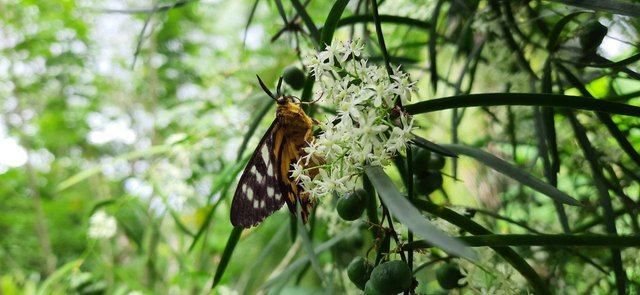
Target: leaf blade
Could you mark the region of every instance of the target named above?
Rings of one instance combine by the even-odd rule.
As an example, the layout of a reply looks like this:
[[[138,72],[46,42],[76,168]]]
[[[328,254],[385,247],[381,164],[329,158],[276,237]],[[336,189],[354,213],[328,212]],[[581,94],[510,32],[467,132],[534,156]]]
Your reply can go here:
[[[381,200],[387,207],[390,212],[410,230],[415,234],[420,236],[436,246],[449,253],[472,260],[474,255],[467,249],[465,244],[454,238],[448,236],[427,221],[420,213],[398,190],[381,166],[368,166],[363,169],[371,182],[378,192]]]
[[[482,150],[461,145],[455,144],[448,144],[443,146],[460,154],[463,154],[473,158],[481,162],[491,168],[547,196],[562,203],[570,205],[578,206],[582,205],[579,202],[565,193],[550,185],[521,170],[507,162]]]

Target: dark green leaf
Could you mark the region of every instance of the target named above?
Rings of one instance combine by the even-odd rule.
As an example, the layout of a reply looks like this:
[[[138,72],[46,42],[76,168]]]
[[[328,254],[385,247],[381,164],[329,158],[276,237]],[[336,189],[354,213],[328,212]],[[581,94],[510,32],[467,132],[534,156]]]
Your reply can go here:
[[[431,224],[398,190],[391,180],[380,166],[367,166],[364,170],[371,182],[378,192],[381,200],[388,208],[390,213],[415,234],[427,240],[434,245],[449,253],[469,259],[473,259],[473,254],[465,248],[465,245],[459,241],[446,235]]]
[[[640,5],[628,1],[612,0],[603,1],[601,0],[550,0],[550,1],[592,10],[608,12],[610,13],[624,15],[638,17],[640,17]]]
[[[349,2],[349,0],[336,0],[329,14],[322,30],[320,40],[320,47],[331,44],[334,33],[337,27],[342,15],[344,10]]]
[[[479,149],[461,145],[453,144],[443,145],[443,146],[455,152],[469,156],[481,162],[487,166],[549,197],[562,203],[576,206],[580,206],[579,202],[565,193],[550,185],[542,181],[530,174],[523,171],[499,158]]]
[[[464,107],[493,106],[503,105],[538,106],[556,107],[596,111],[613,114],[617,114],[640,117],[640,107],[607,101],[584,97],[553,94],[517,93],[486,93],[482,94],[476,94],[462,95],[430,100],[404,106],[410,114],[417,114],[449,109]]]
[[[221,257],[213,279],[212,289],[216,287],[222,277],[231,258],[237,244],[240,238],[243,228],[239,227],[235,227],[230,234],[226,245],[223,253]]]

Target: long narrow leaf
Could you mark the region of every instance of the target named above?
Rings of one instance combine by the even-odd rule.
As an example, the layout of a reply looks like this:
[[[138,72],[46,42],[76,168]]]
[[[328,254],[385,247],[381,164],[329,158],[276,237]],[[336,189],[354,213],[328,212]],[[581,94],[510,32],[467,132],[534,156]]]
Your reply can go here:
[[[556,23],[553,28],[549,35],[547,43],[547,49],[552,52],[556,51],[560,43],[560,35],[565,26],[572,20],[576,17],[585,12],[583,10],[579,12],[575,12],[565,16]]]
[[[248,142],[255,132],[259,124],[269,111],[274,102],[273,100],[268,100],[268,101],[257,114],[251,123],[249,129],[245,135],[241,144],[238,150],[237,162],[241,159],[244,152],[247,146]]]
[[[640,167],[640,155],[626,137],[619,129],[618,127],[613,121],[610,116],[602,112],[597,113],[598,118],[605,126],[620,146],[631,159]],[[556,66],[559,70],[571,84],[579,90],[581,94],[587,97],[592,97],[591,93],[587,90],[585,85],[567,68],[560,64],[556,64]]]
[[[346,6],[349,2],[349,0],[337,0],[334,4],[328,15],[323,28],[322,28],[320,40],[320,46],[331,44],[334,33],[337,27]]]
[[[382,23],[386,23],[410,26],[422,30],[427,30],[431,27],[431,23],[424,21],[407,17],[393,15],[389,15],[379,14],[379,21]],[[359,23],[369,23],[374,22],[374,17],[370,14],[363,15],[356,15],[343,18],[339,20],[337,26],[339,27],[346,26]]]
[[[247,279],[248,284],[244,290],[239,290],[241,294],[246,294],[245,290],[249,288],[256,282],[256,277],[260,275],[262,268],[269,266],[264,263],[269,256],[274,250],[278,243],[283,241],[288,229],[288,225],[280,226],[276,233],[272,235],[269,241],[262,249],[262,250],[257,258],[253,260],[253,264],[250,268],[250,274],[248,280]]]
[[[314,248],[314,254],[317,255],[329,249],[344,239],[348,237],[353,235],[358,229],[361,225],[361,222],[354,222],[351,226],[327,241],[319,245]],[[303,256],[292,263],[283,271],[278,276],[273,278],[264,284],[261,288],[266,289],[270,288],[278,281],[282,279],[286,281],[292,276],[294,272],[302,267],[307,263],[309,263],[309,256]]]
[[[457,237],[471,247],[485,247],[528,246],[563,247],[609,247],[614,246],[622,248],[629,247],[640,247],[640,236],[597,235],[545,235],[511,234],[502,234],[498,235],[481,235]],[[432,247],[427,241],[420,240],[412,243],[407,243],[402,250],[412,250]]]
[[[315,45],[317,49],[321,49],[322,44],[320,44],[320,32],[307,12],[305,7],[301,4],[299,0],[291,0],[291,2],[294,7],[305,24],[310,33],[312,37],[312,41]]]
[[[474,235],[487,235],[492,234],[492,232],[470,219],[457,213],[450,209],[422,200],[417,199],[412,202],[417,208],[443,219],[450,223],[459,227]],[[533,288],[536,294],[552,294],[546,284],[529,264],[517,253],[512,249],[508,247],[492,247],[493,250],[501,256],[519,272],[529,283]]]
[[[419,146],[428,150],[445,156],[452,157],[457,157],[456,153],[445,148],[440,145],[434,143],[419,136],[415,136],[412,140],[412,141],[415,145]]]
[[[244,49],[246,45],[246,40],[248,33],[249,29],[249,25],[250,26],[256,11],[258,4],[260,0],[255,0],[253,5],[252,6],[251,10],[247,19],[247,24],[246,22],[245,29],[243,35],[243,40],[242,45]]]
[[[445,2],[442,0],[438,0],[438,1],[432,15],[433,26],[431,26],[429,36],[428,50],[429,56],[429,65],[431,85],[434,93],[438,92],[437,91],[437,87],[439,78],[437,71],[437,53],[436,49],[437,35],[437,29],[438,19],[442,5]]]
[[[604,212],[605,228],[609,234],[617,234],[615,219],[612,202],[606,184],[605,178],[595,150],[588,139],[584,126],[579,122],[574,114],[567,112],[566,114],[574,131],[577,140],[590,166],[600,202]],[[626,274],[623,269],[620,249],[613,247],[610,249],[612,258],[612,266],[615,274],[618,293],[620,295],[626,294]]]
[[[380,166],[367,166],[364,170],[369,179],[378,192],[382,201],[387,207],[390,213],[415,234],[427,240],[432,244],[440,248],[449,253],[469,259],[473,259],[473,253],[466,249],[464,244],[457,240],[448,236],[435,227],[401,194],[388,176]]]
[[[486,93],[482,94],[476,94],[462,95],[430,100],[404,106],[409,114],[417,114],[438,111],[448,109],[464,107],[493,106],[503,105],[541,106],[567,108],[579,110],[586,110],[597,111],[607,113],[640,117],[640,107],[585,97],[553,94],[511,93]]]
[[[617,14],[638,17],[640,17],[640,5],[628,1],[612,0],[603,1],[601,0],[548,0],[550,1],[592,10],[608,12],[613,14]]]
[[[580,66],[598,68],[605,68],[605,69],[625,67],[626,66],[634,63],[640,60],[640,52],[629,57],[619,61],[615,62],[611,61],[612,62],[592,63],[588,63],[576,61],[559,59],[553,59],[554,62],[559,62],[572,64]]]
[[[216,287],[223,275],[229,262],[241,235],[243,228],[239,227],[234,227],[229,237],[221,258],[215,273],[213,280],[212,289]]]
[[[302,219],[302,215],[299,201],[296,205],[296,210],[297,212],[296,219],[298,227],[298,233],[301,239],[303,246],[307,252],[310,261],[313,268],[316,272],[319,277],[323,282],[327,281],[322,270],[322,268],[319,262],[313,247],[313,243],[310,237],[309,233],[305,227]]]
[[[237,163],[224,169],[220,174],[227,177],[220,177],[220,180],[215,183],[214,184],[211,190],[211,195],[221,192],[221,196],[211,208],[207,214],[204,221],[198,230],[191,243],[188,249],[188,252],[192,251],[197,243],[204,233],[209,227],[209,225],[213,219],[214,213],[223,200],[225,195],[228,188],[231,184],[231,179],[235,178],[237,174],[241,171],[244,166],[245,160]]]
[[[80,268],[80,266],[84,263],[84,259],[77,259],[67,263],[59,268],[46,279],[39,288],[35,294],[40,295],[50,294],[53,292],[50,289],[52,285],[58,282],[70,278],[69,273]]]
[[[393,75],[393,71],[390,65],[390,61],[389,54],[387,50],[383,32],[382,33],[381,21],[379,17],[378,7],[377,0],[371,0],[371,7],[373,15],[375,27],[376,35],[378,39],[378,43],[384,60],[385,67],[389,76]]]
[[[580,206],[579,202],[565,193],[550,185],[521,170],[505,161],[493,155],[479,149],[461,145],[453,144],[443,145],[443,146],[455,152],[469,156],[481,162],[487,166],[549,197],[555,200],[568,205]]]

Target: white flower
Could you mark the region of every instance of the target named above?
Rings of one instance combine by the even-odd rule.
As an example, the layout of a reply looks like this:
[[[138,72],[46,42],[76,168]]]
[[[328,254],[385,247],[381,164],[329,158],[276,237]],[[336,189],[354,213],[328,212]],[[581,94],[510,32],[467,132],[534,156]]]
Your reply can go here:
[[[116,219],[112,216],[108,214],[101,210],[94,213],[90,218],[90,224],[88,232],[89,237],[95,239],[107,239],[112,237],[116,234],[117,226]]]
[[[327,103],[336,108],[336,116],[327,116],[319,125],[322,133],[304,149],[305,154],[298,163],[292,165],[292,174],[305,191],[315,198],[334,192],[341,194],[354,189],[364,165],[387,165],[396,154],[403,151],[407,143],[412,137],[413,120],[408,114],[400,112],[399,119],[391,114],[398,98],[403,102],[410,100],[415,83],[410,81],[409,76],[397,67],[390,77],[384,67],[368,64],[361,51],[365,48],[358,42],[334,42],[323,51],[314,55],[307,62],[319,85]],[[315,163],[319,167],[313,169]]]

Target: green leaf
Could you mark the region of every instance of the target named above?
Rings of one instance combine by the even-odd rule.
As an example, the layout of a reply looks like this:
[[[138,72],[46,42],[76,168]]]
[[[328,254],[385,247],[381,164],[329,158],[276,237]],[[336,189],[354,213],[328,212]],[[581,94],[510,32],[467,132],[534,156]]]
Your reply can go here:
[[[438,0],[438,1],[432,15],[432,20],[434,24],[430,29],[429,38],[428,48],[429,56],[429,66],[431,85],[433,90],[433,94],[437,92],[437,87],[439,78],[437,70],[437,53],[436,49],[437,35],[437,30],[438,18],[440,14],[440,11],[444,2],[443,0]]]
[[[301,239],[303,246],[307,252],[310,261],[313,268],[319,277],[323,282],[327,282],[313,247],[313,243],[311,240],[309,233],[305,227],[302,219],[302,215],[300,206],[300,202],[296,202],[297,219],[296,217],[298,228],[298,233]]]
[[[412,202],[418,208],[423,211],[427,212],[445,220],[450,223],[455,225],[465,230],[474,235],[488,235],[493,233],[467,217],[463,216],[452,210],[445,207],[439,206],[427,201],[417,199]],[[512,248],[506,247],[492,247],[492,249],[502,257],[518,271],[529,283],[533,288],[536,294],[551,294],[546,284],[529,264],[516,252]]]
[[[487,166],[523,184],[555,200],[568,205],[580,206],[579,202],[565,193],[550,185],[521,170],[507,162],[482,150],[466,146],[454,144],[448,144],[443,146],[460,154],[463,154],[473,158],[481,162]]]
[[[244,49],[246,45],[246,40],[248,32],[250,26],[256,11],[258,4],[260,0],[255,0],[253,5],[252,6],[249,16],[246,23],[245,28],[243,35],[243,38],[242,45]]]
[[[367,166],[364,170],[371,182],[378,192],[381,200],[387,207],[390,213],[411,231],[415,234],[420,236],[434,245],[449,253],[462,257],[473,260],[473,253],[466,249],[464,244],[458,240],[448,236],[435,227],[401,194],[381,166]]]
[[[586,110],[597,111],[607,113],[640,117],[640,107],[585,97],[553,94],[513,93],[485,93],[483,94],[477,94],[461,95],[425,101],[405,106],[407,112],[414,115],[417,114],[443,110],[464,107],[493,106],[503,105],[538,106],[569,108],[579,110]]]
[[[215,273],[213,280],[212,289],[216,287],[223,275],[230,260],[241,234],[244,229],[240,227],[234,227],[227,241],[227,243]]]
[[[618,143],[622,149],[639,167],[640,165],[640,155],[622,132],[618,127],[613,121],[610,116],[602,112],[598,112],[597,115],[599,120],[606,126],[608,130],[614,138]],[[560,64],[555,64],[558,69],[573,86],[576,87],[581,94],[587,97],[592,97],[591,93],[587,89],[585,85],[567,68]]]
[[[617,14],[638,17],[640,17],[640,5],[626,1],[614,0],[609,0],[605,1],[599,0],[550,0],[550,1],[592,10],[608,12],[613,14]]]
[[[413,143],[418,146],[433,152],[440,154],[444,156],[453,157],[457,157],[456,153],[445,148],[440,145],[434,143],[419,136],[415,136],[412,140]]]
[[[315,247],[314,254],[317,255],[329,249],[344,239],[351,236],[357,232],[362,224],[363,223],[355,221],[351,226],[340,233],[334,236],[334,237]],[[278,275],[267,282],[260,289],[270,289],[277,281],[282,280],[286,281],[294,275],[295,271],[301,268],[309,262],[309,256],[303,256],[289,265],[289,266]]]
[[[380,23],[386,23],[404,25],[411,26],[423,30],[427,30],[431,27],[431,23],[424,21],[407,17],[392,15],[387,15],[381,14],[378,16]],[[365,14],[361,15],[356,15],[343,18],[339,20],[337,26],[340,27],[346,26],[359,23],[370,23],[374,22],[374,16],[371,14]]]
[[[305,7],[301,4],[299,0],[291,0],[291,2],[294,7],[305,24],[311,35],[311,39],[315,45],[317,49],[320,49],[321,44],[320,43],[321,39],[320,38],[320,32],[307,12]]]
[[[328,15],[323,28],[322,28],[320,40],[320,46],[322,47],[325,45],[331,44],[333,36],[342,15],[346,6],[349,2],[349,0],[337,0],[334,4]]]
[[[245,135],[241,144],[238,150],[237,160],[240,161],[247,146],[248,142],[254,134],[257,128],[262,120],[270,110],[272,106],[275,102],[271,99],[269,99],[256,115],[249,127],[249,129]],[[264,96],[263,94],[259,96]]]
[[[491,234],[486,235],[466,236],[457,237],[471,247],[487,247],[532,246],[557,247],[611,247],[613,246],[622,248],[627,247],[640,247],[640,236],[597,235],[552,235],[546,234],[542,235],[520,234],[501,234],[497,235]],[[403,246],[403,250],[410,250],[421,249],[431,247],[429,243],[423,240],[412,242]]]
[[[52,294],[50,289],[53,284],[63,281],[69,277],[69,273],[75,270],[79,270],[80,266],[84,263],[84,259],[77,259],[67,263],[59,268],[54,272],[45,280],[37,291],[36,295]]]
[[[567,24],[576,17],[585,12],[580,10],[579,12],[575,12],[565,16],[555,24],[552,30],[549,35],[547,44],[547,48],[550,52],[554,52],[558,49],[559,43],[559,37],[562,31]]]

